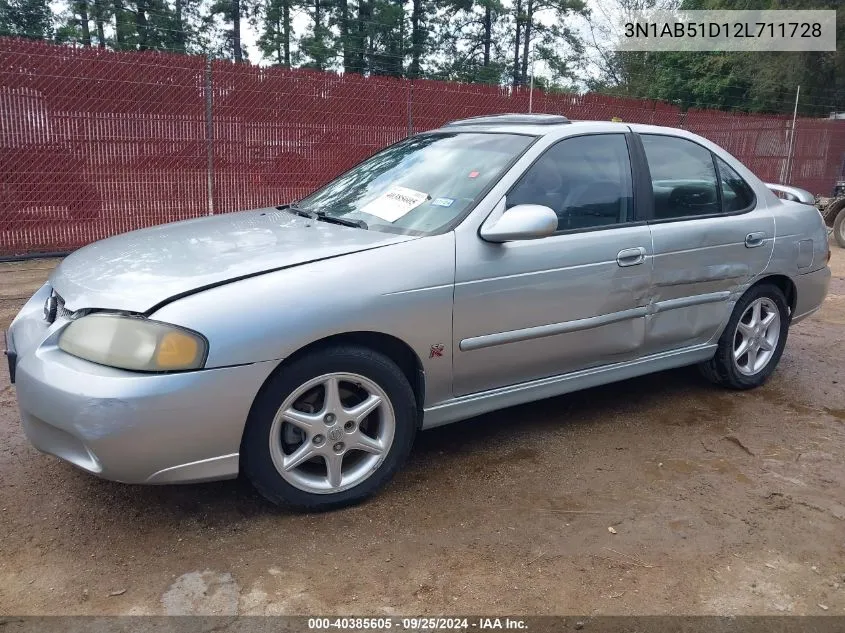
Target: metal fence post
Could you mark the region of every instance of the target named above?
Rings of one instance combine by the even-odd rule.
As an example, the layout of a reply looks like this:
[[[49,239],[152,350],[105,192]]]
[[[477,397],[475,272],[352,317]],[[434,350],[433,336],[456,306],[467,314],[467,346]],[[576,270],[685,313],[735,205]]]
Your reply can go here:
[[[412,110],[413,94],[413,79],[408,81],[407,115],[408,129],[408,136],[411,136],[413,133],[413,114]]]
[[[207,155],[207,205],[208,215],[214,215],[214,138],[213,115],[213,94],[212,71],[212,58],[209,54],[206,59],[204,88],[205,100],[206,145]]]
[[[789,152],[787,160],[786,180],[781,181],[787,183],[791,182],[794,165],[794,154],[796,146],[795,141],[796,132],[797,112],[799,101],[800,89],[800,85],[799,85],[796,92],[796,96],[789,143]]]

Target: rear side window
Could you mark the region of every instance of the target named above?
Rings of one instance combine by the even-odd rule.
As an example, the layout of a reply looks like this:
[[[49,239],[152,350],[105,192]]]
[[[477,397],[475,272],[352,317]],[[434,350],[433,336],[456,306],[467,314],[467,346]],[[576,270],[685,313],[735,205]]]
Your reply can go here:
[[[742,178],[738,173],[720,158],[716,156],[716,161],[721,182],[722,196],[722,204],[723,212],[728,213],[740,211],[747,209],[753,205],[755,200],[755,196],[752,189]]]
[[[562,140],[551,147],[532,165],[506,197],[508,208],[521,204],[539,204],[551,208],[558,215],[558,231],[586,229],[609,226],[627,222],[631,214],[633,204],[631,167],[626,139],[622,133],[580,136]]]
[[[654,219],[661,220],[716,214],[721,213],[718,190],[718,181],[712,155],[709,150],[689,140],[677,137],[643,134],[641,138],[650,170],[654,197]]]

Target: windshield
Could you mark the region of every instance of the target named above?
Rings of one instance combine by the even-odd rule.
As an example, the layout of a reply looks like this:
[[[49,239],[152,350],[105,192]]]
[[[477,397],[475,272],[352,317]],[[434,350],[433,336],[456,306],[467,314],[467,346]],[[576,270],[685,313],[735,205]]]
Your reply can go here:
[[[429,234],[447,225],[469,208],[489,185],[497,180],[508,165],[528,147],[534,137],[510,134],[480,133],[450,133],[411,137],[381,151],[293,206],[307,212],[349,220],[360,220],[370,229],[401,233]]]

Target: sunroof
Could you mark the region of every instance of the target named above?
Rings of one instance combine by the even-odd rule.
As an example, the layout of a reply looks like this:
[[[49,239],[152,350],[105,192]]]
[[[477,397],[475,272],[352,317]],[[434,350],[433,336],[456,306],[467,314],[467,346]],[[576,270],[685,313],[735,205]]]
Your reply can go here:
[[[547,114],[530,114],[508,113],[506,114],[478,116],[465,119],[457,120],[446,123],[443,127],[448,127],[468,125],[474,125],[493,124],[497,125],[504,124],[537,125],[553,125],[570,123],[570,120],[564,116]]]

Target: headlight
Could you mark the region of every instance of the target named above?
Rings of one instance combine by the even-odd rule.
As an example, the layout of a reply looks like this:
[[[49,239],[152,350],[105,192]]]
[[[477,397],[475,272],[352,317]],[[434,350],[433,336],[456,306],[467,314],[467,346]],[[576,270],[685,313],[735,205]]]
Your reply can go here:
[[[154,372],[195,369],[203,367],[207,351],[207,342],[202,336],[194,332],[174,326],[142,318],[103,314],[94,314],[74,320],[62,333],[58,342],[58,347],[69,354],[97,363],[117,368],[139,371]]]

